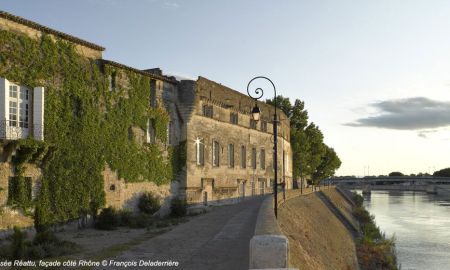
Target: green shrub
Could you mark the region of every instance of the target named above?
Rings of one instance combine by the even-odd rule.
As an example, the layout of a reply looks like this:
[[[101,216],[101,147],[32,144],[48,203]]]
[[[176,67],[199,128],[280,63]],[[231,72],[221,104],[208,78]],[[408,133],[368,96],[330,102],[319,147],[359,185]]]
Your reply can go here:
[[[49,257],[47,253],[44,249],[42,245],[33,245],[28,248],[27,253],[28,254],[27,256],[29,259],[36,260],[44,258]]]
[[[96,220],[95,226],[97,229],[104,230],[113,230],[117,228],[119,224],[119,216],[117,212],[114,208],[110,207],[106,208],[104,208],[98,216]]]
[[[79,251],[79,247],[74,243],[67,241],[63,241],[59,239],[50,231],[46,231],[38,232],[32,241],[26,241],[26,233],[15,227],[14,232],[8,239],[12,242],[8,245],[0,246],[0,258],[15,260],[17,259],[30,260],[35,260],[52,257],[56,257],[74,253],[75,252]]]
[[[187,211],[187,204],[185,200],[174,198],[171,202],[171,216],[174,217],[181,217],[186,215]]]
[[[54,233],[49,230],[45,230],[45,231],[38,232],[35,236],[33,240],[33,244],[36,245],[51,243],[58,243],[59,241],[59,240]]]
[[[160,203],[158,198],[153,194],[149,192],[145,192],[140,198],[138,203],[138,207],[141,212],[148,214],[153,214],[159,210],[160,208]]]
[[[353,211],[353,214],[358,221],[363,224],[373,222],[373,216],[371,216],[369,212],[363,207],[355,207]]]
[[[134,217],[132,212],[126,209],[123,209],[118,211],[119,221],[119,226],[129,226],[133,221]]]
[[[0,259],[10,259],[12,257],[11,254],[11,250],[9,245],[4,245],[0,246]]]
[[[14,232],[9,238],[11,242],[11,254],[14,259],[24,259],[26,254],[26,241],[25,243],[26,236],[26,232],[21,232],[23,231],[19,228],[15,226],[14,228]]]
[[[153,220],[152,216],[142,213],[136,214],[138,215],[133,216],[132,222],[129,225],[129,227],[134,228],[146,228],[152,225],[153,224]]]
[[[353,199],[355,203],[355,204],[357,207],[361,207],[363,204],[364,199],[363,196],[360,195],[355,192],[353,192]]]

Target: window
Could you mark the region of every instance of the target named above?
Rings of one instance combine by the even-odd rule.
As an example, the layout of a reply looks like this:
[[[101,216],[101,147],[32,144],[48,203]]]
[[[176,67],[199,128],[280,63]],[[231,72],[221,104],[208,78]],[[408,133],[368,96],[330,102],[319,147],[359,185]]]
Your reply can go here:
[[[233,144],[229,144],[228,147],[228,164],[230,168],[234,168],[234,146]]]
[[[17,102],[15,101],[9,101],[9,125],[12,126],[16,127],[17,125]]]
[[[213,141],[212,154],[212,162],[214,167],[218,167],[220,164],[220,146],[219,142],[215,141]]]
[[[116,72],[112,72],[112,73],[109,77],[109,90],[112,91],[116,90]]]
[[[263,170],[265,170],[266,166],[265,161],[265,151],[266,150],[262,149],[260,151],[260,168]]]
[[[250,128],[252,129],[256,129],[257,127],[257,121],[253,120],[254,119],[250,119]]]
[[[202,141],[202,139],[196,139],[196,164],[200,166],[203,166],[204,164],[204,145]]]
[[[211,105],[203,105],[203,116],[210,117],[208,118],[213,118],[213,106]]]
[[[263,121],[265,120],[261,121],[261,131],[266,132],[267,132],[267,121]]]
[[[245,146],[241,146],[241,168],[246,168],[246,148]]]
[[[252,168],[255,169],[257,168],[256,156],[257,156],[256,148],[252,148],[252,153],[251,160]]]
[[[230,123],[234,124],[238,124],[238,114],[236,113],[230,113]]]
[[[150,80],[150,107],[155,108],[156,106],[156,80]]]
[[[155,123],[154,119],[149,119],[147,123],[147,143],[155,143],[156,141]]]
[[[12,98],[17,98],[17,93],[18,87],[17,85],[13,85],[11,84],[9,88],[9,97]]]
[[[11,84],[9,87],[9,126],[15,127],[28,128],[29,122],[29,90],[26,88]]]

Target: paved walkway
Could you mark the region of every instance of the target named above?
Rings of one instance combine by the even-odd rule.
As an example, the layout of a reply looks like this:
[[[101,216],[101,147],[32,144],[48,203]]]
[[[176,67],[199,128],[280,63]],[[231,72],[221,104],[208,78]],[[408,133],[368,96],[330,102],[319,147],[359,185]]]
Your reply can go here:
[[[158,261],[179,261],[179,267],[131,267],[124,268],[120,267],[108,267],[108,269],[191,269],[199,270],[219,269],[247,270],[249,265],[249,242],[253,235],[259,208],[264,197],[258,197],[241,203],[233,205],[219,207],[213,211],[195,218],[186,223],[180,225],[171,231],[146,241],[141,244],[130,249],[113,259],[113,260],[125,262],[130,261]]]

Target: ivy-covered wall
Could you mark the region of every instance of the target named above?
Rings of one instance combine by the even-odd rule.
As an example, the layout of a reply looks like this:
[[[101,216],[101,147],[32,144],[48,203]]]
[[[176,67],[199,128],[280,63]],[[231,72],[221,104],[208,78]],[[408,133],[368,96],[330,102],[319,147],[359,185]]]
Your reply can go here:
[[[78,217],[82,213],[93,211],[104,205],[103,179],[101,173],[107,164],[128,182],[152,181],[159,185],[169,183],[174,177],[174,166],[178,170],[185,162],[176,153],[183,152],[184,145],[168,150],[169,155],[162,155],[163,148],[158,144],[140,144],[130,134],[130,130],[137,127],[145,131],[148,119],[154,119],[156,135],[161,143],[166,140],[166,128],[170,117],[164,108],[149,108],[150,79],[146,76],[100,63],[77,54],[73,44],[44,35],[38,40],[12,32],[0,30],[0,76],[19,84],[32,87],[41,86],[45,87],[45,120],[44,142],[38,143],[30,139],[14,142],[19,146],[14,163],[19,167],[25,162],[38,162],[43,172],[40,195],[35,203],[36,207],[35,216],[38,225],[59,222]],[[111,92],[109,78],[113,71],[119,78],[117,87]],[[20,168],[17,172],[20,178]]]

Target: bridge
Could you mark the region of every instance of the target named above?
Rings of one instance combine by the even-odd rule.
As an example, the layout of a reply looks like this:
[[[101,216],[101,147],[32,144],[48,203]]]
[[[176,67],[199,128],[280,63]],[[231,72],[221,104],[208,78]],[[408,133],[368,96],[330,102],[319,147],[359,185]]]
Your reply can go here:
[[[327,185],[331,184],[338,185],[353,189],[362,189],[366,192],[370,192],[370,190],[388,190],[411,191],[424,191],[430,193],[444,194],[446,195],[450,194],[450,177],[439,177],[427,176],[423,177],[403,176],[393,176],[391,177],[387,176],[385,177],[365,177],[361,178],[353,177],[344,177],[323,179],[321,183]]]

